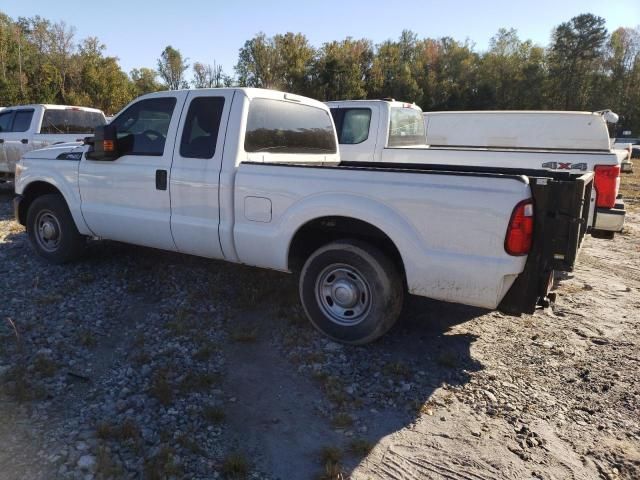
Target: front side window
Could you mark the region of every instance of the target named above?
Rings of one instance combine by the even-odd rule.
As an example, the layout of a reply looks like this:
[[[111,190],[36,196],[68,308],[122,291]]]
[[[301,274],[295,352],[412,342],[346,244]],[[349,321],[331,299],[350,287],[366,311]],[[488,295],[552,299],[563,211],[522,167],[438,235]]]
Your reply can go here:
[[[47,134],[93,134],[96,126],[105,124],[104,116],[99,112],[95,112],[68,108],[70,109],[47,109],[44,113],[40,133]]]
[[[12,132],[25,132],[29,130],[31,123],[32,118],[34,114],[34,110],[17,110],[13,121]]]
[[[189,158],[198,158],[207,159],[212,158],[215,152],[221,118],[224,105],[224,97],[197,97],[191,103],[186,118],[183,130],[180,148],[180,155]]]
[[[425,127],[422,113],[418,110],[412,108],[392,107],[390,113],[390,126],[388,142],[389,147],[416,145],[424,145],[426,141]]]
[[[338,139],[340,144],[360,144],[368,139],[372,113],[370,108],[350,108],[348,109],[338,109],[334,112],[332,111],[338,133]]]
[[[249,109],[244,147],[246,152],[262,152],[296,154],[302,153],[309,154],[331,154],[337,151],[333,124],[330,115],[326,110],[307,105],[278,100],[257,98],[251,101]]]
[[[5,132],[9,132],[11,128],[11,122],[13,114],[13,111],[7,111],[9,112],[4,112],[0,113],[0,133]]]
[[[164,97],[142,100],[133,104],[110,123],[116,127],[118,140],[118,150],[121,155],[136,155],[159,156],[163,155],[166,138],[176,101],[174,97]]]

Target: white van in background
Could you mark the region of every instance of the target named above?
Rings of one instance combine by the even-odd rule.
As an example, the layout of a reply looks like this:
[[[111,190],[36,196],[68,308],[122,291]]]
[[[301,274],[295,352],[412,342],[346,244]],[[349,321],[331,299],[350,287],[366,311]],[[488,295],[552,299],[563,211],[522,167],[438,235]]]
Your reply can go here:
[[[101,110],[84,107],[39,104],[21,106],[5,107],[0,110],[0,181],[13,178],[15,171],[15,165],[24,153],[45,147],[52,144],[82,141],[85,136],[92,135],[96,126],[105,125],[105,116]]]

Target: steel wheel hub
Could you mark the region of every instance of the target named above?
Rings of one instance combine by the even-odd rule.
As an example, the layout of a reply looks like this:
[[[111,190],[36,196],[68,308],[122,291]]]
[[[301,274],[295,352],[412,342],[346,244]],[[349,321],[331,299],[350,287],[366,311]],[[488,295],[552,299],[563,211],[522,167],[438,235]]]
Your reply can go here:
[[[316,283],[316,299],[324,314],[333,322],[343,326],[353,326],[359,323],[365,318],[371,307],[371,295],[369,286],[363,275],[356,269],[351,266],[342,264],[335,264],[327,267],[321,272]]]
[[[56,251],[60,243],[61,233],[61,229],[59,221],[53,213],[49,211],[41,211],[36,220],[36,226],[35,237],[38,244],[44,251],[51,252]]]

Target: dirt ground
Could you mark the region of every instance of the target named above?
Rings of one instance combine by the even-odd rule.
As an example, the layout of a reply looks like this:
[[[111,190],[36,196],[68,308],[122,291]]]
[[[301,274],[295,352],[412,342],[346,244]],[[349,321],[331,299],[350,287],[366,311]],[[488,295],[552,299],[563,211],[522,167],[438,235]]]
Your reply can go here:
[[[399,325],[380,341],[366,347],[345,347],[326,340],[302,320],[295,299],[295,285],[290,276],[105,242],[94,245],[82,263],[51,268],[33,256],[22,228],[11,219],[10,192],[0,193],[0,262],[5,303],[0,310],[0,479],[96,478],[451,479],[638,479],[640,472],[640,172],[623,178],[623,189],[629,209],[625,231],[612,241],[588,238],[582,248],[575,271],[557,278],[557,301],[551,308],[521,318],[412,297]]]

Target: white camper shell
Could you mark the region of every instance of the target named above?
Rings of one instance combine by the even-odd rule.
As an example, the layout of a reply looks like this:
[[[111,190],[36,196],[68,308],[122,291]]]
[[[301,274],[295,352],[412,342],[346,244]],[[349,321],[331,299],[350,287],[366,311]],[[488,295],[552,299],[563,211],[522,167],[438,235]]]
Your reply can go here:
[[[424,113],[427,142],[430,146],[502,148],[510,148],[562,150],[609,151],[611,147],[604,113],[609,112],[541,111],[447,111]]]

